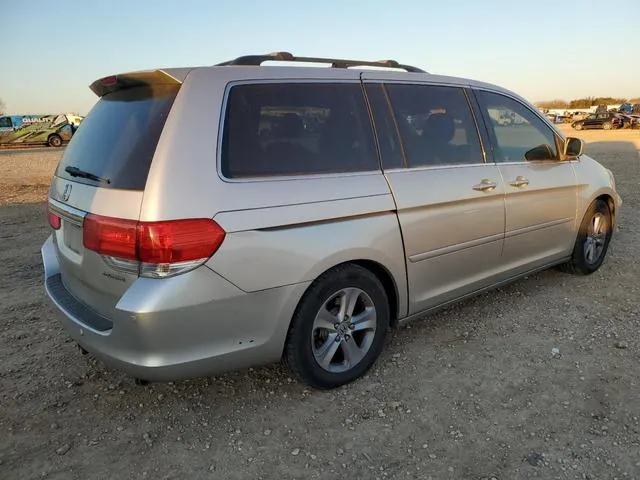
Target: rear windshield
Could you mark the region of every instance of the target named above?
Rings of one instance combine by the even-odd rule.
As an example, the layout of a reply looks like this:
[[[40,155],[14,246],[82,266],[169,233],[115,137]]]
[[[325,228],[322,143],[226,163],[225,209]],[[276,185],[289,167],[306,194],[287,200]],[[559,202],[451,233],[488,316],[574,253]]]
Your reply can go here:
[[[106,95],[99,100],[78,128],[69,144],[55,174],[66,179],[108,188],[143,190],[160,134],[177,93],[179,86],[150,86],[138,87],[117,91]],[[78,176],[74,177],[64,170],[68,167],[73,167],[110,181],[98,183]]]

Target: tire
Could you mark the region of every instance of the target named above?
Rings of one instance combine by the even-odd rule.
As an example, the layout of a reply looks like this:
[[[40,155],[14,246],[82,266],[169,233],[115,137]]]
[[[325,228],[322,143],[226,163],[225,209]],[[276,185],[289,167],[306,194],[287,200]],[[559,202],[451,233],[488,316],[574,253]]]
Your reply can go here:
[[[304,294],[293,317],[285,346],[284,361],[295,376],[312,387],[320,389],[334,388],[351,382],[360,377],[369,370],[381,353],[390,321],[390,310],[388,297],[380,280],[369,270],[354,264],[344,264],[333,269],[320,276]],[[346,310],[354,315],[341,315]],[[347,304],[352,304],[354,308],[349,309]]]
[[[598,270],[604,261],[613,232],[612,225],[612,216],[608,203],[597,198],[589,207],[582,221],[570,261],[560,267],[563,271],[574,274],[587,275],[591,274]],[[598,232],[593,233],[596,217],[601,218],[598,222]]]
[[[578,123],[574,125],[575,130],[579,130],[578,131],[583,129],[583,125],[580,123]]]
[[[61,146],[62,144],[62,139],[59,135],[55,134],[51,134],[48,138],[47,144],[51,147],[55,147],[56,148]]]
[[[610,130],[612,128],[612,124],[609,122],[605,122],[603,125],[603,129],[606,130]]]

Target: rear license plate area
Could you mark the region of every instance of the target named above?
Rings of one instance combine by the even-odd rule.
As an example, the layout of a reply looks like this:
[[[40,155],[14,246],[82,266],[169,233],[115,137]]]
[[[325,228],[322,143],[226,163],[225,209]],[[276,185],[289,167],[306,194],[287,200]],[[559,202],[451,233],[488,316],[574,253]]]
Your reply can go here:
[[[65,246],[76,253],[80,253],[82,246],[82,231],[81,227],[73,223],[67,221],[63,221],[63,233]]]

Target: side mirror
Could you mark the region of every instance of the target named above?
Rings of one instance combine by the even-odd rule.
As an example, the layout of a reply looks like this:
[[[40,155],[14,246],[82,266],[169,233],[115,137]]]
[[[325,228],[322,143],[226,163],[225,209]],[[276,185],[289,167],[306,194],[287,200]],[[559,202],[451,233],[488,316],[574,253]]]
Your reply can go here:
[[[554,160],[554,154],[551,148],[547,144],[543,144],[538,146],[531,149],[524,153],[524,156],[527,161],[537,161]]]
[[[569,158],[574,157],[578,157],[583,154],[584,147],[584,143],[581,139],[573,137],[567,137],[564,143],[564,156]]]

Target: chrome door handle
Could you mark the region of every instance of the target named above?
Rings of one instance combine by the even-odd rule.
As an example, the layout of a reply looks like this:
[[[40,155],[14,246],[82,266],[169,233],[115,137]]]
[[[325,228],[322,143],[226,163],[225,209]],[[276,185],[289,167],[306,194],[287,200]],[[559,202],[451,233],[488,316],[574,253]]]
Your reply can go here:
[[[490,191],[494,190],[497,186],[496,182],[492,182],[487,179],[483,179],[480,183],[475,185],[472,187],[474,190],[481,191]]]
[[[510,185],[514,187],[521,187],[528,186],[530,181],[526,178],[522,176],[518,176],[514,181],[510,182]]]

